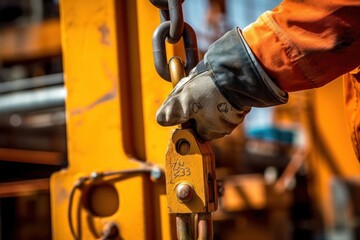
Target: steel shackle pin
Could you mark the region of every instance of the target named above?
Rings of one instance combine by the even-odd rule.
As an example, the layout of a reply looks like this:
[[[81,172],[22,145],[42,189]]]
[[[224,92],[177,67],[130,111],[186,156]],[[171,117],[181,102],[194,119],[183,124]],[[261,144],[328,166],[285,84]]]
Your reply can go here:
[[[182,61],[179,57],[175,56],[170,59],[169,64],[170,77],[173,87],[175,87],[178,82],[183,78],[186,76],[186,75],[183,62]]]

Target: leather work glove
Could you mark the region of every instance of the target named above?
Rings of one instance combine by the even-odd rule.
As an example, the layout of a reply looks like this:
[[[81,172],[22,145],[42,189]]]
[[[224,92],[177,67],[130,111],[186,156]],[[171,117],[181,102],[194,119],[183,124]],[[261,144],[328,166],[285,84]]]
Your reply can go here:
[[[157,112],[156,117],[159,124],[163,126],[171,126],[187,122],[192,119],[195,120],[195,129],[202,140],[207,141],[224,136],[231,133],[234,128],[243,121],[246,114],[250,111],[251,107],[267,107],[286,103],[288,99],[287,93],[281,90],[269,77],[258,63],[242,36],[240,30],[236,28],[230,31],[210,46],[202,61],[190,72],[189,76],[182,79],[173,90]]]

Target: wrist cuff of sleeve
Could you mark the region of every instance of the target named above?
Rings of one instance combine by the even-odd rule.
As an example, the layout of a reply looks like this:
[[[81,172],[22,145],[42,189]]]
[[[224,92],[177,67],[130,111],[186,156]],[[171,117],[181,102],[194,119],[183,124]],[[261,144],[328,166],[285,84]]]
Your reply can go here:
[[[211,45],[204,58],[204,64],[212,71],[214,78],[214,82],[226,99],[236,108],[240,110],[247,106],[254,107],[267,107],[286,103],[288,100],[288,94],[279,88],[269,77],[257,61],[238,28],[235,28],[227,33],[222,37]]]

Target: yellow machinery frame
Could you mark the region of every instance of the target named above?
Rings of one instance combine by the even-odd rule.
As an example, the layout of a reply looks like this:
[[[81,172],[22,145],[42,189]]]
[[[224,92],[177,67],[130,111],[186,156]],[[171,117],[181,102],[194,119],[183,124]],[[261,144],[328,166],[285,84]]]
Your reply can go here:
[[[51,196],[53,239],[72,239],[66,212],[69,208],[71,193],[75,183],[81,178],[96,172],[138,169],[147,164],[156,164],[162,166],[171,129],[158,126],[155,120],[155,112],[171,89],[171,85],[160,79],[155,71],[152,55],[151,41],[152,33],[160,21],[157,9],[147,0],[122,1],[114,0],[63,0],[61,4],[61,27],[65,83],[67,91],[66,107],[68,150],[68,168],[54,174],[51,178]],[[174,233],[167,207],[164,182],[152,183],[147,174],[143,173],[129,176],[125,175],[118,179],[105,184],[100,183],[90,190],[91,194],[84,197],[84,191],[75,191],[71,203],[73,207],[70,216],[79,239],[94,239],[100,237],[104,226],[109,222],[115,223],[119,228],[122,239],[170,239],[174,237]],[[174,47],[168,45],[167,53],[173,56]],[[84,205],[90,205],[86,211]],[[93,200],[96,206],[91,206]]]

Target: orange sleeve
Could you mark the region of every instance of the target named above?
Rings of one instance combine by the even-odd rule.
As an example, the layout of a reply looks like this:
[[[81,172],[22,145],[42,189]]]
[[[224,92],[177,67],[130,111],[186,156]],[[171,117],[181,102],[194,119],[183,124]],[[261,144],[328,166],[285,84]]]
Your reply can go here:
[[[261,15],[258,19],[243,30],[243,35],[248,44],[259,62],[268,74],[280,88],[286,91],[294,91],[319,87],[360,65],[360,0],[285,0],[275,9]]]

